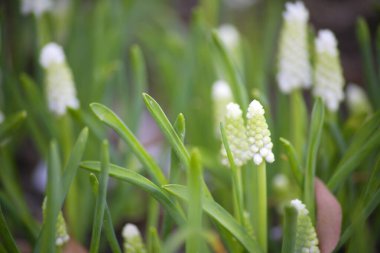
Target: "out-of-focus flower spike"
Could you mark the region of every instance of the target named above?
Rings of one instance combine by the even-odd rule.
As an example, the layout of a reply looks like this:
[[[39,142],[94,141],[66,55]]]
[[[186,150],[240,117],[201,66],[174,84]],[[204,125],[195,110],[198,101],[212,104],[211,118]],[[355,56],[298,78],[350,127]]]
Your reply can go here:
[[[246,131],[243,118],[242,116],[242,112],[239,105],[235,103],[230,103],[226,106],[225,121],[225,127],[226,135],[232,154],[234,158],[234,161],[237,166],[241,166],[245,164],[248,160],[250,156],[247,139]],[[224,147],[222,147],[222,163],[227,166],[230,164],[228,160],[226,151]]]
[[[372,108],[369,101],[368,97],[363,88],[353,83],[349,83],[347,87],[346,92],[346,100],[348,107],[349,111],[353,114],[368,114],[372,112]]]
[[[309,17],[308,11],[302,2],[297,2],[293,3],[286,3],[286,9],[283,14],[284,21],[281,33],[279,49],[278,69],[277,80],[280,90],[284,93],[289,93],[295,89],[302,88],[309,88],[311,85],[311,69],[309,60],[309,56],[307,34],[307,24]]]
[[[275,159],[272,150],[273,145],[271,141],[270,134],[266,120],[264,116],[264,109],[258,100],[253,100],[250,104],[248,108],[247,117],[247,134],[250,153],[252,157],[255,164],[257,165],[261,164],[265,160],[269,163],[273,163]]]
[[[341,65],[339,57],[339,53],[337,47],[337,41],[333,33],[329,30],[320,30],[317,37],[315,42],[316,48],[316,56],[315,79],[315,84],[313,90],[313,94],[316,96],[321,97],[328,109],[333,112],[337,111],[339,107],[340,102],[343,100],[344,96],[343,90],[344,82]]]
[[[224,123],[224,117],[227,104],[233,101],[233,96],[230,88],[227,82],[223,80],[218,80],[213,84],[212,89],[212,98],[213,102],[214,114],[215,124],[216,128],[215,128],[217,136],[219,136],[220,131],[219,130],[220,121]]]
[[[55,243],[57,246],[61,246],[68,242],[70,238],[69,234],[67,232],[66,224],[62,211],[60,211],[57,218],[56,225],[56,239]],[[42,208],[43,214],[43,220],[45,220],[46,216],[46,206],[47,198],[45,198],[43,202]]]
[[[53,7],[53,2],[50,0],[22,0],[21,6],[21,10],[22,14],[26,15],[31,13],[38,17],[40,16],[45,12],[50,11]]]
[[[122,236],[124,241],[123,245],[124,249],[124,253],[145,253],[146,251],[140,232],[136,225],[129,223],[127,223],[124,227],[122,231]]]
[[[5,118],[3,113],[2,112],[1,110],[0,113],[0,125],[4,120]]]
[[[240,40],[240,36],[238,31],[237,30],[233,25],[229,24],[223,24],[217,29],[219,37],[227,49],[228,50],[232,52],[238,47],[239,47]]]
[[[304,253],[308,252],[319,253],[320,251],[318,247],[318,240],[315,229],[312,224],[310,217],[308,215],[309,213],[304,204],[298,199],[293,199],[290,204],[297,209],[298,214],[297,219],[297,225],[296,238],[295,253]]]
[[[45,45],[41,52],[40,58],[40,62],[41,66],[45,69],[45,74],[46,93],[48,104],[49,110],[58,115],[64,115],[66,112],[68,107],[75,109],[79,108],[79,102],[76,96],[76,91],[71,71],[65,60],[65,56],[62,47],[55,43],[49,43]]]

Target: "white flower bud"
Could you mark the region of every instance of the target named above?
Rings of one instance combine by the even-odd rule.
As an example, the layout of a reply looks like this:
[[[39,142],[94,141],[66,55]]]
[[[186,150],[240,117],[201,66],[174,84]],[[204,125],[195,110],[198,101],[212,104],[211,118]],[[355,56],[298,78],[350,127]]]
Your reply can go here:
[[[292,200],[290,204],[297,209],[298,214],[297,219],[297,224],[295,252],[298,253],[308,252],[319,253],[320,251],[318,247],[318,239],[314,228],[310,218],[308,215],[309,213],[304,204],[300,200],[296,199]]]
[[[22,0],[21,9],[22,14],[26,15],[30,13],[32,13],[36,16],[38,17],[42,15],[43,13],[51,10],[53,6],[53,4],[51,0]]]
[[[146,252],[144,244],[142,240],[141,234],[136,225],[129,223],[124,226],[124,227],[122,231],[122,236],[124,240],[124,252],[127,253],[144,253]]]
[[[218,80],[213,84],[212,89],[212,96],[214,112],[215,126],[215,131],[217,136],[219,137],[219,132],[220,134],[219,128],[220,122],[224,122],[224,117],[227,104],[233,101],[233,96],[230,88],[228,84],[228,83],[223,80]]]
[[[226,106],[225,123],[225,129],[226,135],[229,145],[231,151],[234,159],[234,163],[238,166],[244,165],[250,156],[247,139],[246,130],[244,125],[244,121],[242,116],[242,112],[238,104],[234,103],[230,103]],[[228,167],[229,163],[226,151],[223,146],[221,151],[223,159],[222,158],[222,163]]]
[[[51,111],[57,115],[61,115],[65,114],[68,107],[75,109],[79,108],[79,102],[76,96],[76,91],[72,75],[70,68],[66,64],[64,52],[60,46],[54,43],[49,43],[42,49],[40,57],[40,64],[44,67],[45,71],[45,77],[46,91],[48,106]]]
[[[261,164],[264,159],[266,162],[270,163],[274,162],[274,155],[272,151],[272,144],[270,136],[270,132],[264,116],[264,109],[262,105],[257,100],[253,100],[250,104],[248,108],[247,117],[247,134],[249,147],[254,163],[257,165]]]
[[[239,32],[237,30],[233,25],[229,24],[222,24],[218,29],[218,33],[219,37],[227,49],[232,52],[233,51],[239,46],[240,40]]]
[[[284,21],[281,33],[280,40],[279,50],[278,69],[277,80],[280,90],[284,93],[289,93],[294,90],[300,88],[309,88],[311,85],[311,70],[309,58],[307,35],[307,24],[309,17],[309,13],[302,2],[297,2],[293,3],[286,3],[286,9],[283,15]]]
[[[370,105],[368,97],[363,88],[355,84],[351,83],[347,86],[346,93],[346,101],[349,109],[352,114],[362,114],[371,113],[372,111],[371,105]]]
[[[316,44],[316,58],[315,81],[315,85],[312,93],[316,96],[321,97],[328,109],[333,112],[337,111],[340,102],[343,100],[344,96],[343,90],[344,82],[341,65],[339,58],[339,53],[337,47],[337,42],[335,37],[333,33],[329,30],[321,30],[318,34],[315,44]]]

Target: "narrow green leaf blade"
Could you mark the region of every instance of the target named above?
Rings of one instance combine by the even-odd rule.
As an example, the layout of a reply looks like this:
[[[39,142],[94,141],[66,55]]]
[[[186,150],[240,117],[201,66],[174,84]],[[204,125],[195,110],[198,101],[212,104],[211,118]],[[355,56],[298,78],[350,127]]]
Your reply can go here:
[[[166,179],[163,173],[152,157],[148,153],[144,148],[126,125],[122,121],[112,110],[105,106],[101,104],[96,103],[92,103],[90,106],[93,111],[100,120],[117,132],[120,136],[130,147],[141,163],[145,166],[149,173],[153,178],[156,183],[160,185],[165,184]]]
[[[296,180],[296,181],[300,187],[301,188],[302,188],[303,176],[301,166],[299,163],[299,162],[295,149],[291,143],[287,139],[280,137],[280,142],[284,147],[289,161],[290,167]]]
[[[5,139],[10,137],[19,126],[20,126],[27,116],[27,115],[26,111],[21,111],[5,119],[5,121],[0,124],[0,143],[4,141]]]
[[[19,253],[19,251],[17,247],[14,239],[7,225],[5,216],[3,214],[1,206],[0,207],[0,233],[1,237],[0,242],[2,242],[4,245],[5,250],[6,248],[6,252],[13,253]]]
[[[304,202],[310,213],[310,217],[314,223],[315,212],[314,187],[314,181],[316,166],[317,159],[317,155],[321,137],[324,120],[324,105],[321,99],[317,98],[314,104],[312,112],[308,141],[307,155],[305,168],[304,187]]]
[[[225,228],[246,248],[248,252],[262,252],[257,242],[256,238],[250,237],[248,232],[240,225],[237,222],[226,210],[217,203],[211,199],[204,196],[202,201],[203,205],[203,210],[214,220],[220,225]],[[175,196],[187,202],[188,200],[188,191],[186,187],[181,185],[166,185],[162,188]]]
[[[168,119],[162,109],[156,101],[152,97],[145,93],[143,93],[143,97],[147,108],[157,123],[167,139],[182,162],[188,167],[189,165],[190,157],[188,152],[183,143]]]
[[[178,224],[185,224],[185,217],[181,209],[169,198],[168,194],[155,184],[143,176],[132,170],[125,168],[112,164],[110,164],[109,173],[110,176],[130,183],[138,187],[147,192],[154,198],[162,204],[163,206],[170,214],[177,223]],[[86,161],[81,163],[80,167],[89,171],[94,172],[100,172],[100,163],[95,161]]]
[[[297,228],[297,219],[298,213],[296,208],[292,206],[286,206],[285,209],[284,229],[284,233],[282,245],[282,253],[296,252],[295,251],[296,236]]]
[[[104,209],[105,211],[108,180],[109,161],[108,142],[105,140],[102,145],[101,158],[101,171],[99,177],[99,188],[98,195],[96,200],[96,204],[94,217],[93,222],[92,235],[90,247],[90,253],[97,253],[99,249],[101,230],[103,225]]]

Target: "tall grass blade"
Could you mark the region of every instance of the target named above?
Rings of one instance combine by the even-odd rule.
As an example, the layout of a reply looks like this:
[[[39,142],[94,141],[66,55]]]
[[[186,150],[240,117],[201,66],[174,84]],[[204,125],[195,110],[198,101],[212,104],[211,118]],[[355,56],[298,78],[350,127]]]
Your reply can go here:
[[[6,251],[6,252],[13,253],[17,253],[21,252],[17,249],[16,243],[8,227],[6,222],[5,217],[3,214],[1,206],[0,207],[0,236],[1,234],[0,242],[2,242]]]

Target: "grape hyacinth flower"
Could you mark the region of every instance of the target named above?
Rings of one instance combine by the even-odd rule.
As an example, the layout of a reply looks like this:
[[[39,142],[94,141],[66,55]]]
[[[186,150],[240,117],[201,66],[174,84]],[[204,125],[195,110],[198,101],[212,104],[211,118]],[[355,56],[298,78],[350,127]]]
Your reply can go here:
[[[218,33],[219,37],[227,49],[228,50],[231,52],[232,52],[239,46],[240,40],[239,32],[237,30],[233,25],[229,24],[222,24],[218,29]]]
[[[124,227],[122,231],[122,235],[124,242],[123,246],[124,248],[124,253],[145,253],[146,251],[141,235],[136,225],[129,223],[127,223]]]
[[[63,215],[62,211],[60,211],[57,217],[56,224],[56,240],[55,242],[56,246],[61,246],[65,244],[65,243],[69,241],[70,237],[67,232],[66,224]],[[45,198],[42,205],[43,217],[44,221],[46,217],[46,211],[47,199],[45,196]]]
[[[233,96],[230,88],[227,82],[223,80],[218,80],[213,84],[212,89],[212,96],[214,112],[214,116],[216,128],[216,132],[218,136],[219,134],[219,126],[220,122],[224,122],[224,116],[227,104],[233,101]]]
[[[264,116],[264,109],[258,100],[253,100],[250,104],[248,108],[247,117],[247,133],[249,148],[251,155],[255,164],[259,165],[265,160],[269,163],[274,163],[274,155],[272,151],[273,144],[272,144],[270,136],[270,132]]]
[[[351,83],[347,86],[346,93],[346,100],[348,107],[349,111],[353,114],[367,114],[372,112],[372,110],[368,97],[363,88],[355,84]]]
[[[304,204],[298,199],[293,199],[290,204],[296,209],[298,213],[297,220],[297,229],[296,233],[295,252],[300,253],[308,252],[319,253],[320,251],[318,247],[318,240],[315,229],[312,224],[310,217],[308,215],[309,213]]]
[[[242,111],[239,105],[231,102],[226,106],[225,125],[226,134],[227,138],[234,160],[235,164],[239,167],[245,164],[249,160],[250,156],[248,145],[246,132],[244,122],[242,115]],[[222,163],[227,166],[230,164],[228,160],[226,151],[224,147],[222,147]]]
[[[343,99],[344,97],[343,89],[344,83],[341,64],[339,58],[339,53],[337,47],[337,41],[333,33],[329,30],[322,30],[318,32],[318,36],[315,43],[316,45],[316,55],[315,84],[313,90],[314,95],[322,98],[329,111],[334,112],[338,110],[339,104]]]
[[[45,45],[41,52],[40,59],[40,64],[45,70],[46,75],[45,78],[46,89],[46,93],[48,104],[49,109],[54,113],[59,116],[64,115],[68,107],[75,109],[79,108],[79,102],[76,96],[76,91],[71,71],[65,60],[65,56],[62,47],[55,43],[49,43]]]
[[[21,9],[22,14],[26,15],[30,13],[34,14],[37,17],[41,16],[43,13],[51,10],[53,6],[53,2],[50,0],[22,0]]]
[[[286,9],[283,15],[284,22],[283,25],[280,38],[279,52],[277,80],[280,90],[284,93],[289,93],[298,88],[309,88],[311,85],[311,67],[310,67],[307,37],[307,24],[309,17],[308,11],[302,2],[297,2],[293,3],[286,3]]]

